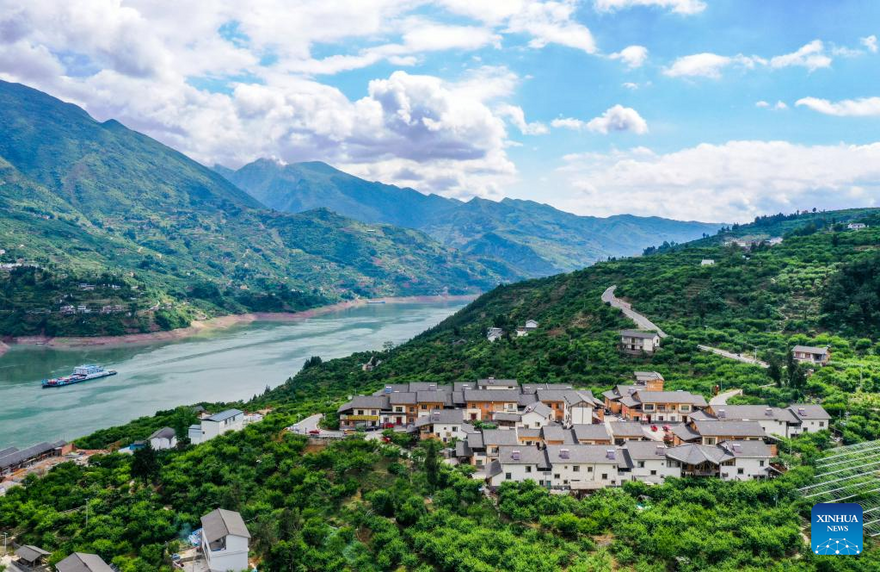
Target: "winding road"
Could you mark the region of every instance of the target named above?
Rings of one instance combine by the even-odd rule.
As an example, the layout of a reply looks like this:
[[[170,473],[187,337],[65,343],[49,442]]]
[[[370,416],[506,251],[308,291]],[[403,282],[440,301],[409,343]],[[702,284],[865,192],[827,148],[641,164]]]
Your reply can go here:
[[[601,296],[602,301],[609,304],[613,307],[620,309],[624,314],[636,324],[639,329],[649,331],[656,331],[660,338],[668,337],[666,333],[645,316],[635,311],[630,304],[617,298],[614,293],[617,285],[612,285],[605,290]],[[712,353],[730,359],[764,368],[768,368],[769,364],[756,358],[705,345],[697,345],[700,350]]]

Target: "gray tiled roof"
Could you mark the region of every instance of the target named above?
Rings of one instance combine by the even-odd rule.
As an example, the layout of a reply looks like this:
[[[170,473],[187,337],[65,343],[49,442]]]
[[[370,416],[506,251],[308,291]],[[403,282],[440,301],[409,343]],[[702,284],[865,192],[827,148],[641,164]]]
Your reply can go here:
[[[507,430],[499,429],[484,429],[482,433],[482,437],[484,445],[516,445],[518,442],[516,431],[511,429]]]
[[[492,413],[492,420],[496,422],[519,422],[522,416],[518,413],[499,412],[497,411]]]
[[[214,542],[229,535],[250,538],[250,534],[240,514],[236,512],[218,508],[211,512],[201,518],[203,533],[208,542]]]
[[[654,441],[628,441],[623,447],[628,453],[631,458],[636,460],[665,459],[665,453],[668,448],[661,443]],[[659,450],[662,454],[658,454]]]
[[[463,411],[459,409],[441,409],[431,411],[429,414],[421,416],[415,421],[415,425],[420,427],[437,423],[444,424],[454,424],[463,422]]]
[[[517,427],[516,431],[518,438],[523,438],[536,439],[541,437],[541,429],[537,428],[529,428]]]
[[[520,394],[518,390],[498,389],[484,389],[482,390],[474,389],[464,390],[464,398],[466,402],[518,402]]]
[[[698,465],[707,461],[713,464],[718,465],[727,460],[735,458],[721,447],[695,444],[687,444],[666,449],[666,457],[690,465]]]
[[[756,440],[750,441],[735,440],[731,441],[725,441],[720,444],[727,452],[738,458],[769,458],[773,457],[772,451],[771,447],[762,441]]]
[[[657,332],[648,332],[636,330],[623,330],[619,332],[621,337],[625,337],[645,339],[650,339],[658,336]]]
[[[387,394],[389,401],[389,405],[411,405],[416,404],[417,394],[414,392],[405,391],[407,392],[403,392],[393,393]]]
[[[243,415],[243,411],[236,409],[228,409],[223,411],[205,418],[205,421],[220,422],[227,420],[239,415]]]
[[[810,404],[791,404],[788,408],[798,419],[813,420],[827,420],[831,418],[829,414],[820,405]]]
[[[389,409],[389,398],[387,395],[375,396],[364,396],[360,395],[354,397],[351,401],[341,406],[338,410],[339,413],[359,408],[368,409]]]
[[[548,445],[546,448],[548,459],[551,465],[568,463],[575,464],[583,463],[594,464],[609,464],[618,465],[622,459],[622,456],[615,447],[604,445]],[[568,458],[563,458],[567,451]]]
[[[374,396],[383,395],[390,395],[394,393],[398,393],[409,392],[409,383],[405,384],[390,384],[385,386],[381,389],[373,393]]]
[[[634,376],[637,380],[641,381],[660,380],[664,380],[664,377],[659,373],[655,371],[635,371]]]
[[[451,392],[421,390],[417,391],[416,398],[417,403],[439,403],[451,405],[451,399],[452,395]]]
[[[424,391],[439,391],[452,392],[452,386],[439,384],[435,382],[409,382],[409,391],[413,392]]]
[[[94,554],[75,552],[55,565],[56,572],[113,572],[113,569],[108,565],[98,556]]]
[[[765,437],[766,433],[760,424],[756,421],[728,421],[718,420],[716,421],[694,421],[695,430],[702,436],[715,437],[725,436],[748,437]]]
[[[537,395],[534,393],[525,393],[519,395],[517,400],[518,406],[523,407],[533,403],[537,402]]]
[[[539,401],[527,405],[523,411],[523,414],[534,413],[543,417],[546,418],[550,417],[553,413],[553,411],[550,407],[543,403]]]
[[[671,427],[671,432],[678,437],[681,441],[691,441],[696,440],[700,438],[700,434],[692,429],[689,425],[675,425]]]
[[[583,440],[610,440],[610,436],[603,422],[599,424],[576,424],[572,426],[575,438],[580,441]]]
[[[158,430],[151,434],[148,438],[148,440],[157,439],[167,439],[169,440],[176,437],[176,433],[174,429],[169,427],[165,427]]]
[[[566,436],[569,442],[573,442],[572,436],[570,431],[565,429],[559,425],[546,425],[541,430],[544,441],[560,441],[566,443]]]
[[[697,406],[707,406],[708,404],[703,396],[684,391],[649,391],[641,390],[636,392],[636,397],[643,403],[685,403]]]
[[[798,420],[790,410],[764,405],[721,405],[712,407],[717,419],[742,420],[773,420],[791,423],[796,423]]]
[[[525,393],[534,393],[540,389],[558,390],[573,389],[572,385],[568,384],[561,383],[557,384],[541,383],[536,383],[532,384],[522,384],[522,391]]]
[[[529,465],[536,465],[540,468],[547,468],[549,467],[545,451],[529,445],[519,445],[515,446],[503,446],[499,448],[499,454],[498,459],[502,465],[514,464]],[[517,455],[520,458],[516,459]]]
[[[17,450],[6,455],[0,458],[0,469],[5,469],[9,467],[15,466],[27,460],[47,453],[65,444],[65,442],[52,443],[43,442],[21,450]]]
[[[616,438],[623,437],[637,437],[644,438],[645,434],[642,426],[640,423],[632,422],[625,422],[622,421],[618,422],[611,422],[607,425],[610,429],[612,436]]]
[[[490,378],[486,379],[477,379],[477,388],[511,388],[511,389],[520,387],[516,379],[499,379]]]
[[[798,352],[814,354],[824,355],[828,353],[828,347],[817,347],[811,346],[797,345],[792,348],[792,352]]]
[[[51,553],[33,545],[23,545],[14,552],[16,556],[30,563],[34,563],[42,557],[50,555]]]

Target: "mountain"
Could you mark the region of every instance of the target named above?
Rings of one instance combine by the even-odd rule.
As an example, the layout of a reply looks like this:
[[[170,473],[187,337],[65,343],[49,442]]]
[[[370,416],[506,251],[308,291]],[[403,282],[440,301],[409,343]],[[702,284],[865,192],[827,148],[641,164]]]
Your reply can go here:
[[[295,570],[594,571],[856,571],[880,569],[880,544],[868,534],[858,557],[814,555],[807,537],[813,499],[798,490],[815,483],[816,461],[841,445],[880,438],[878,331],[880,300],[880,209],[792,215],[768,225],[758,222],[728,230],[734,237],[781,231],[782,244],[741,247],[713,237],[650,255],[600,263],[580,271],[498,287],[432,329],[396,348],[325,361],[314,358],[285,384],[237,407],[250,411],[272,408],[263,421],[198,445],[153,453],[115,454],[94,456],[89,463],[63,463],[0,496],[0,527],[18,540],[51,550],[56,560],[75,550],[95,552],[124,570],[171,570],[176,539],[198,525],[198,518],[219,506],[240,512],[251,534],[251,563],[268,572]],[[506,483],[493,493],[473,476],[475,467],[441,462],[438,441],[390,430],[384,439],[311,440],[285,429],[318,412],[331,427],[339,404],[392,384],[469,382],[492,375],[527,382],[570,383],[598,395],[618,384],[631,384],[634,370],[661,372],[668,390],[689,390],[711,397],[718,385],[745,391],[730,400],[739,404],[819,403],[831,414],[830,429],[774,440],[773,477],[746,481],[702,477],[668,478],[661,484],[628,481],[574,498],[534,482]],[[603,290],[616,283],[618,292],[670,334],[654,356],[621,355],[617,330],[632,326],[621,313],[600,301]],[[146,438],[154,431],[170,425],[182,436],[198,416],[191,407],[179,407],[77,440],[82,449],[101,449]],[[833,361],[813,372],[751,365],[699,350],[698,344],[709,344],[775,361],[794,344],[831,345]],[[875,442],[847,452],[863,460],[829,462],[867,465],[833,486],[853,491],[857,502],[877,507],[876,478],[870,455]],[[540,326],[527,336],[485,340],[486,327],[500,325],[508,329],[534,317]],[[845,221],[867,222],[866,230],[848,231]],[[379,365],[368,372],[360,366],[372,356]],[[214,412],[232,404],[203,404]],[[94,523],[86,527],[86,502]]]
[[[486,266],[474,257],[442,245],[417,230],[359,222],[319,208],[296,214],[273,212],[215,172],[165,146],[112,120],[99,123],[78,107],[22,85],[0,82],[0,261],[7,265],[0,275],[0,335],[115,334],[179,326],[198,316],[252,310],[295,310],[356,296],[413,295],[478,292],[519,275],[494,259]]]
[[[510,263],[522,273],[531,276],[542,276],[575,270],[604,259],[639,254],[647,247],[665,242],[683,242],[714,233],[721,225],[696,222],[684,222],[661,218],[620,215],[604,218],[573,215],[540,203],[506,198],[499,202],[476,198],[466,202],[361,179],[319,162],[311,162],[283,165],[273,160],[261,159],[233,171],[218,165],[214,169],[269,208],[286,212],[299,212],[319,207],[325,207],[346,216],[370,223],[380,222],[419,229],[446,244],[480,256],[488,256]]]

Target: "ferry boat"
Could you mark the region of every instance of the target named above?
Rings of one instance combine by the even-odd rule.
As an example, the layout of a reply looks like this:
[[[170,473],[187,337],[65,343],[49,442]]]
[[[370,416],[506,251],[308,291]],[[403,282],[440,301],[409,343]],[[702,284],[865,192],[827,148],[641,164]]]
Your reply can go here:
[[[42,380],[42,388],[61,387],[96,379],[110,376],[118,374],[115,370],[107,370],[101,366],[90,364],[77,366],[71,375],[67,376]]]

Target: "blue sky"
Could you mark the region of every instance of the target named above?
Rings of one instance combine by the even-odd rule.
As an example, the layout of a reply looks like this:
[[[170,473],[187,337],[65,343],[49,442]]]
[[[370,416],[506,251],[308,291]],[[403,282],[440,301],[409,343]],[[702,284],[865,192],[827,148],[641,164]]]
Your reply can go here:
[[[444,0],[430,3],[417,0],[257,0],[246,7],[230,0],[178,2],[174,11],[153,0],[76,0],[69,2],[0,0],[0,78],[27,84],[85,107],[97,120],[115,118],[203,162],[237,167],[263,156],[285,161],[322,160],[361,176],[467,200],[472,197],[532,199],[576,213],[604,216],[621,212],[713,221],[743,221],[768,212],[875,205],[880,199],[880,53],[880,1],[627,0]]]

